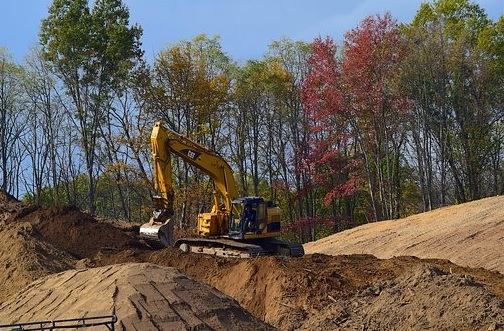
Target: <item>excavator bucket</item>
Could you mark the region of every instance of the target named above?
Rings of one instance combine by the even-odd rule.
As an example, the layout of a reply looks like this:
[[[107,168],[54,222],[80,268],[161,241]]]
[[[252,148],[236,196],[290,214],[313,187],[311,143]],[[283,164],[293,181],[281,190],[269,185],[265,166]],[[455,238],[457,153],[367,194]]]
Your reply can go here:
[[[154,221],[151,218],[151,221],[140,226],[140,235],[151,247],[155,248],[172,247],[173,245],[173,235],[174,225],[170,218],[164,223]]]

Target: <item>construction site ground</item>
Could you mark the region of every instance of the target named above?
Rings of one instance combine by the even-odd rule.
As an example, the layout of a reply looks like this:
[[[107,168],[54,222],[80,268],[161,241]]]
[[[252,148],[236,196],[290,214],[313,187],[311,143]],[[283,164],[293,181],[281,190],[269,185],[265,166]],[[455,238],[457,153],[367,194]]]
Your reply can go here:
[[[504,330],[504,197],[494,197],[424,213],[398,220],[370,223],[305,245],[306,256],[299,258],[275,256],[246,259],[236,259],[182,252],[174,249],[151,250],[138,236],[138,226],[126,222],[98,219],[71,206],[44,208],[22,203],[4,193],[0,193],[0,324],[4,324],[117,314],[116,330],[447,330]]]

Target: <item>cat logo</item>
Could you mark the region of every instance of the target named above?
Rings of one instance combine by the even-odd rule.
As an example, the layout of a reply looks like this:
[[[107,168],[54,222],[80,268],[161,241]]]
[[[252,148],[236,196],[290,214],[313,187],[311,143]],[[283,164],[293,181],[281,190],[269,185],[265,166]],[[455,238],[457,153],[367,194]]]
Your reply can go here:
[[[190,159],[195,160],[200,156],[200,153],[197,152],[189,149],[184,149],[182,152],[187,155]]]

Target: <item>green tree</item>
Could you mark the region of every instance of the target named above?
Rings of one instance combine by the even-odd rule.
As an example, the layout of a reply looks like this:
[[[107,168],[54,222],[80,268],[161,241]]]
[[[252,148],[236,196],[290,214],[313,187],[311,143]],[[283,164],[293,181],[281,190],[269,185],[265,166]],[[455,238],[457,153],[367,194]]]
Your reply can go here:
[[[238,181],[242,186],[244,193],[265,196],[276,201],[276,195],[275,184],[282,179],[281,162],[286,166],[285,156],[286,141],[285,130],[286,98],[291,89],[292,80],[290,75],[283,67],[279,58],[270,57],[260,61],[248,61],[237,70],[233,91],[235,110],[231,113],[229,127],[234,131],[233,142],[233,160],[238,169]],[[267,189],[262,188],[262,183],[267,183]]]
[[[203,34],[195,37],[189,41],[183,40],[160,52],[155,61],[150,90],[145,91],[149,110],[156,119],[161,120],[172,129],[209,148],[226,156],[226,138],[232,134],[223,124],[229,105],[229,95],[230,73],[234,65],[226,54],[222,51],[218,37],[208,38]],[[196,220],[196,216],[201,207],[211,205],[213,187],[207,176],[189,166],[179,159],[174,158],[174,173],[176,186],[175,190],[179,189],[181,193],[176,195],[180,203],[174,207],[179,209],[178,215],[180,223],[183,227],[189,226],[190,220]],[[198,198],[193,195],[197,192],[203,192]],[[198,187],[204,187],[201,191]]]
[[[308,187],[310,174],[301,167],[302,160],[308,158],[309,149],[307,148],[308,130],[305,124],[307,119],[300,100],[300,90],[302,81],[306,78],[308,71],[307,59],[311,54],[311,47],[310,43],[283,38],[272,43],[265,58],[271,59],[279,63],[287,74],[283,74],[284,79],[273,80],[277,82],[274,94],[275,116],[276,120],[275,124],[269,127],[274,132],[270,132],[276,143],[274,156],[278,165],[278,178],[275,184],[277,199],[281,206],[287,225],[291,225],[299,219],[312,215],[314,209],[314,191],[307,192],[302,194],[304,188]],[[303,237],[300,228],[297,234],[299,238]],[[289,80],[288,84],[285,79]]]
[[[233,94],[236,107],[233,118],[234,123],[230,123],[235,133],[233,142],[234,160],[238,168],[239,181],[243,189],[243,192],[257,196],[259,195],[259,185],[261,174],[259,169],[260,163],[260,158],[265,155],[260,151],[264,149],[264,140],[267,136],[265,133],[271,129],[264,120],[269,107],[265,86],[268,67],[266,63],[261,61],[248,61],[245,65],[238,70],[236,82],[233,87]]]
[[[411,44],[411,52],[405,66],[405,88],[415,103],[411,126],[414,131],[414,140],[421,172],[425,204],[427,209],[454,201],[463,202],[480,198],[486,195],[484,175],[497,151],[495,147],[495,134],[502,115],[502,74],[498,68],[502,63],[502,53],[496,52],[503,33],[498,31],[498,25],[490,21],[484,11],[476,4],[471,3],[467,0],[442,0],[422,4],[414,20],[405,30]],[[431,202],[436,197],[440,197],[437,201]],[[441,188],[435,192],[435,187]]]
[[[71,111],[75,120],[74,124],[81,140],[81,147],[84,155],[88,180],[88,205],[90,212],[95,212],[95,179],[98,175],[96,164],[96,150],[99,144],[99,136],[100,128],[104,123],[111,100],[111,90],[119,85],[128,76],[143,53],[140,48],[140,38],[143,31],[137,26],[129,27],[129,11],[120,0],[98,0],[94,2],[93,10],[88,9],[88,0],[54,0],[49,10],[47,18],[42,21],[40,37],[44,59],[51,63],[55,73],[61,79],[72,102]]]

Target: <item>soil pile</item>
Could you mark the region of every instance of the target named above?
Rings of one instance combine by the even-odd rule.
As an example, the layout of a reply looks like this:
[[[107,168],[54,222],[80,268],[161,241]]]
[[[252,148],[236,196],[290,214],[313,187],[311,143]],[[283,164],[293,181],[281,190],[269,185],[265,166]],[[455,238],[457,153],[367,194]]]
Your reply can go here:
[[[38,278],[66,270],[73,269],[76,262],[71,255],[47,242],[44,239],[38,231],[30,223],[16,223],[12,224],[0,224],[0,264],[1,268],[0,277],[0,303]]]
[[[120,264],[111,266],[84,270],[71,270],[40,279],[32,284],[16,297],[0,306],[0,320],[16,323],[27,321],[44,321],[50,319],[66,319],[84,316],[88,317],[110,315],[114,312],[118,317],[116,330],[274,330],[274,328],[258,320],[240,307],[237,302],[208,286],[189,278],[176,269],[158,266],[153,264]]]
[[[126,249],[132,247],[140,247],[145,246],[138,239],[116,227],[111,224],[99,222],[91,215],[83,212],[74,206],[58,206],[60,207],[40,208],[32,211],[23,215],[17,215],[6,222],[29,222],[38,230],[47,241],[73,255],[78,259],[89,258],[98,259],[108,251],[114,251]]]
[[[459,265],[494,270],[504,273],[504,255],[502,249],[504,245],[504,196],[497,196],[459,205],[447,207],[402,219],[372,223],[351,229],[304,245],[306,254],[319,253],[332,255],[349,254],[371,254],[381,258],[389,258],[395,256],[414,256],[422,258],[434,258],[447,259]]]
[[[256,316],[283,330],[476,330],[491,327],[504,327],[504,276],[498,273],[457,267],[448,261],[422,260],[411,257],[399,257],[387,260],[381,260],[369,255],[331,256],[315,254],[298,259],[271,257],[243,261],[219,273],[207,276],[206,281],[224,293],[238,300],[245,308]]]
[[[470,275],[455,275],[430,264],[422,263],[415,266],[397,278],[386,283],[380,288],[373,292],[364,292],[361,296],[371,296],[371,300],[358,309],[367,313],[358,315],[362,320],[361,324],[367,329],[378,330],[398,330],[397,326],[401,325],[400,330],[495,330],[504,326],[504,301],[499,297],[488,291]],[[351,306],[356,306],[355,300]],[[355,320],[351,320],[354,325]]]
[[[115,305],[122,330],[151,329],[150,325],[161,325],[160,330],[181,329],[271,329],[263,321],[284,330],[504,330],[504,274],[486,269],[463,267],[444,260],[402,256],[380,259],[372,255],[358,254],[333,256],[319,253],[309,254],[301,258],[265,257],[244,260],[220,258],[206,255],[186,254],[176,249],[150,250],[133,232],[100,221],[72,207],[42,209],[25,207],[13,214],[0,229],[1,262],[16,264],[16,269],[25,273],[1,272],[0,292],[20,290],[17,294],[0,298],[0,323],[11,322],[17,317],[26,321],[89,316],[100,313],[109,314]],[[434,214],[423,215],[430,223],[420,215],[417,220],[375,223],[375,236],[389,243],[381,248],[387,252],[394,251],[389,246],[402,240],[408,241],[409,251],[418,246],[427,253],[429,242],[433,256],[443,258],[438,249],[444,245],[451,246],[460,253],[471,252],[477,241],[485,249],[495,246],[492,253],[468,256],[477,265],[484,265],[490,257],[495,270],[502,267],[497,253],[502,235],[491,236],[485,222],[490,219],[496,224],[503,213],[500,209],[484,208],[481,217],[474,213],[470,218],[481,219],[479,226],[472,225],[472,233],[459,222],[460,216],[472,213],[459,211],[453,219],[445,215],[441,225]],[[340,242],[315,242],[306,246],[338,250]],[[362,252],[368,238],[358,232],[350,238]],[[434,240],[428,239],[444,231],[443,239]],[[423,230],[410,226],[425,222]],[[463,236],[454,233],[462,228],[466,229]],[[29,242],[30,249],[16,249]],[[43,277],[24,288],[27,282]],[[249,312],[240,311],[236,302]],[[468,203],[468,210],[476,207]],[[179,269],[185,276],[171,268]],[[365,225],[365,231],[373,232]],[[229,300],[224,294],[237,301]]]
[[[30,206],[19,201],[16,198],[2,190],[0,190],[0,223],[4,223],[7,219],[11,219],[17,215],[22,214],[25,209],[28,214],[29,211],[38,208],[34,206]]]

